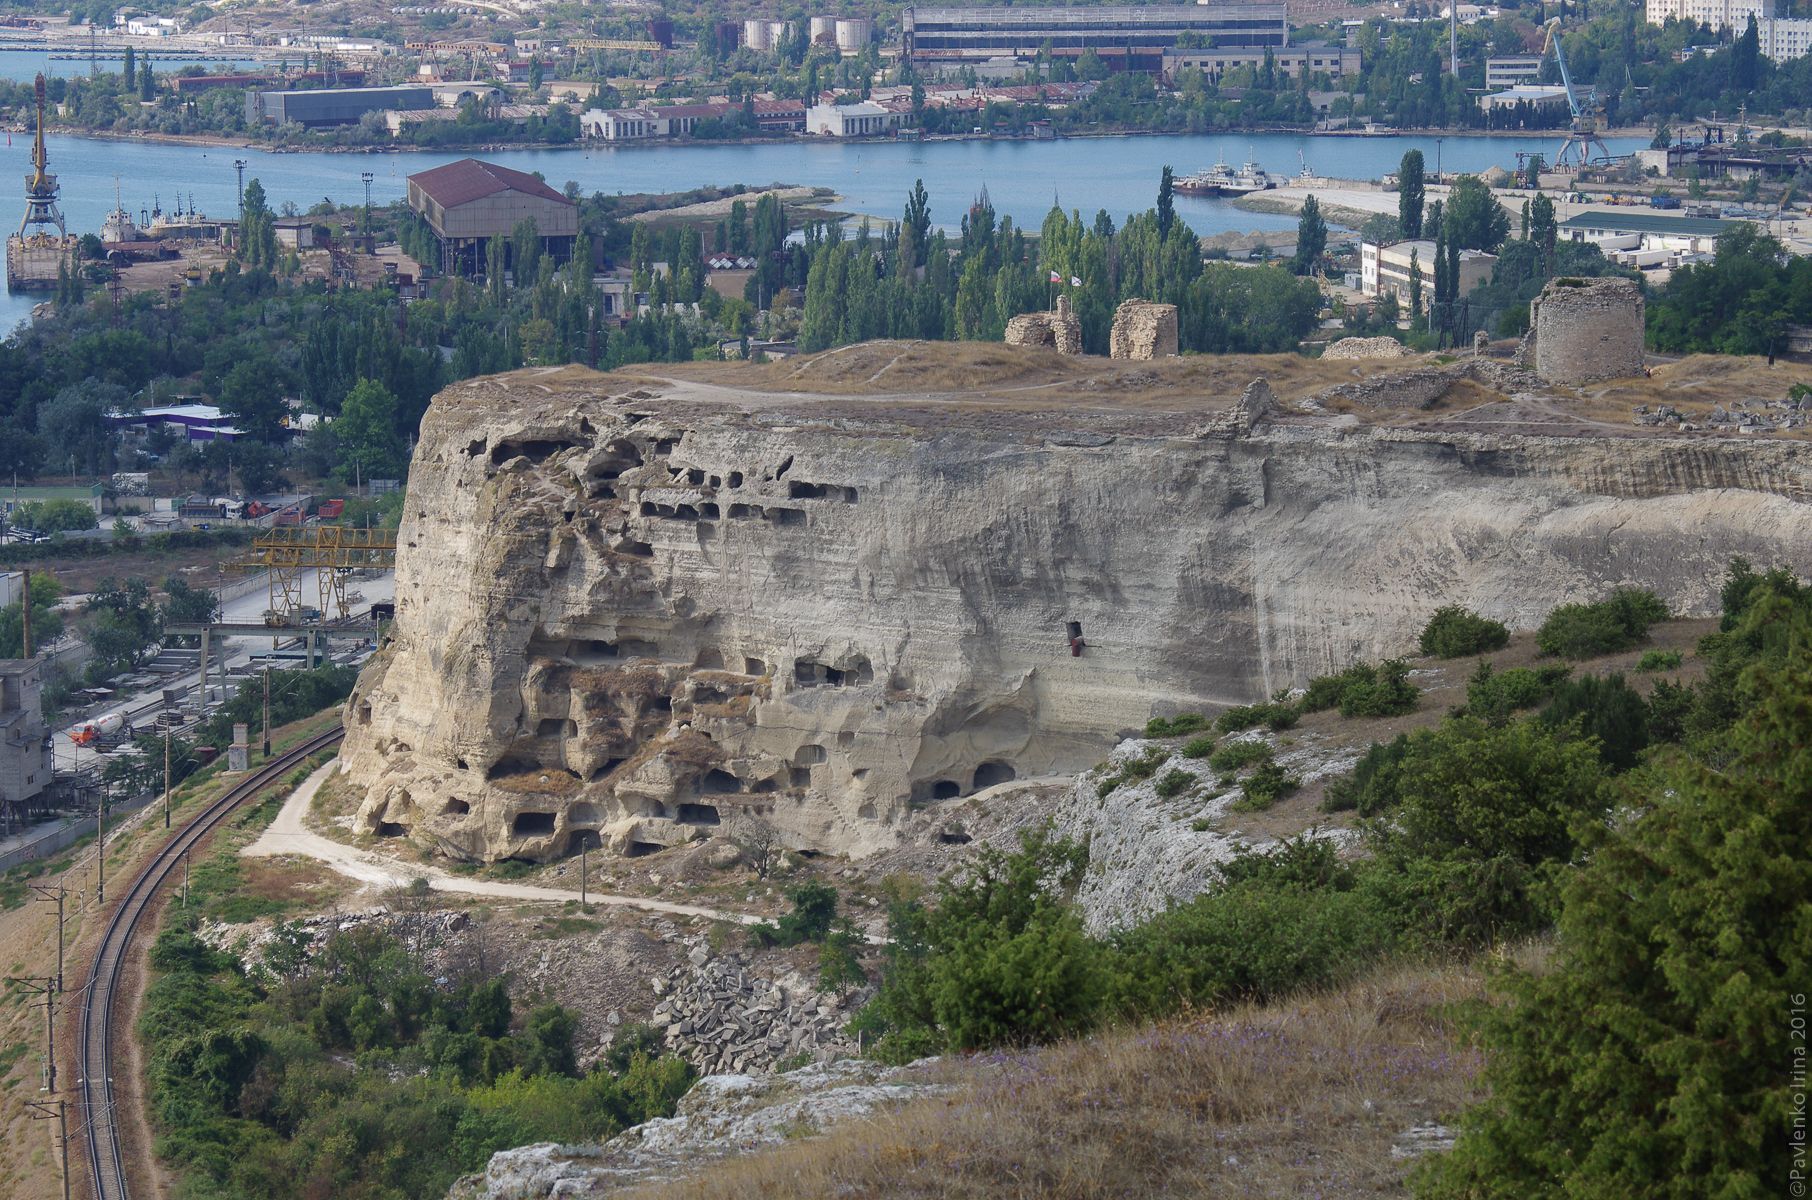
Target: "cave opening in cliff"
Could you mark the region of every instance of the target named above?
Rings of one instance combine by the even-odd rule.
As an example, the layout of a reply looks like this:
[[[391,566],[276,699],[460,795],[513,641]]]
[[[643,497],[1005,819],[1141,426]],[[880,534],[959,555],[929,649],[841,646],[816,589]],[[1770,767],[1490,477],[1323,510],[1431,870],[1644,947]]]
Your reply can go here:
[[[556,815],[550,812],[524,811],[515,815],[512,824],[512,834],[517,837],[543,836],[554,832],[557,822]]]
[[[937,835],[937,840],[940,844],[951,845],[968,845],[972,840],[971,836],[959,828],[952,827],[940,830]]]
[[[624,758],[608,758],[588,775],[588,782],[596,782],[603,779],[624,762]]]
[[[553,718],[544,718],[537,723],[536,736],[542,738],[570,738],[577,734],[577,723],[571,719]]]
[[[977,791],[1004,783],[1013,781],[1017,777],[1015,769],[1009,764],[998,760],[990,760],[982,763],[975,769],[973,787]]]
[[[732,774],[721,769],[713,768],[705,773],[698,782],[698,791],[702,794],[729,794],[741,792],[745,789],[742,781]]]
[[[957,781],[945,779],[937,781],[932,785],[931,796],[933,800],[947,800],[959,797],[962,791],[961,786]]]
[[[624,853],[625,857],[634,858],[656,854],[665,849],[664,845],[647,841],[631,840],[626,844]]]
[[[567,810],[567,817],[569,826],[578,825],[596,825],[601,823],[601,816],[597,807],[589,802],[579,802],[569,806]]]
[[[828,753],[823,746],[813,743],[806,743],[797,748],[793,757],[793,762],[797,765],[807,766],[824,763],[828,760]]]
[[[721,824],[721,817],[719,809],[715,805],[692,803],[681,803],[678,807],[678,823],[695,826],[717,826]]]
[[[557,439],[524,439],[500,441],[491,451],[490,458],[493,465],[500,465],[516,457],[526,458],[530,463],[538,465],[554,454],[564,450],[575,448],[576,443]]]
[[[446,803],[443,810],[443,815],[456,816],[470,814],[470,805],[467,801],[456,798],[451,798]]]
[[[579,853],[580,849],[600,850],[604,847],[601,835],[596,830],[586,829],[572,831],[567,840],[564,852],[569,855]]]
[[[407,826],[396,822],[382,821],[378,825],[376,831],[377,836],[385,838],[392,838],[404,836],[408,831]]]
[[[740,471],[729,471],[727,478],[727,486],[731,488],[737,488],[742,486],[743,482],[743,473]]]
[[[807,515],[803,510],[787,508],[768,508],[764,516],[778,526],[801,526],[807,523]]]
[[[694,667],[698,670],[705,670],[720,671],[725,669],[725,660],[721,651],[713,647],[706,647],[699,650],[695,656]]]
[[[356,718],[358,725],[369,725],[372,714],[372,707],[369,700],[362,700],[358,706]]]
[[[705,502],[700,507],[700,511],[703,518],[709,520],[716,520],[720,518],[721,512],[718,504],[711,502]]]
[[[791,768],[789,774],[791,787],[797,789],[810,788],[812,781],[812,773],[810,767],[800,767],[796,766]]]
[[[764,660],[751,657],[744,657],[744,673],[751,676],[762,676],[767,674],[768,667]]]

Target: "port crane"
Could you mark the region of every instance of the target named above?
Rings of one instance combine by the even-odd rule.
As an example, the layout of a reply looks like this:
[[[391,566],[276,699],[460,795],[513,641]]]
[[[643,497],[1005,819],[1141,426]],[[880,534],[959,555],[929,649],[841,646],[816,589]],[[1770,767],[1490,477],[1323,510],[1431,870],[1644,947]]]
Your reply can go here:
[[[1560,36],[1561,20],[1556,16],[1547,22],[1542,55],[1546,56],[1551,50],[1559,69],[1571,115],[1569,132],[1556,155],[1555,166],[1559,168],[1570,166],[1579,167],[1611,161],[1611,154],[1599,135],[1596,95],[1590,95],[1583,100],[1571,79]]]

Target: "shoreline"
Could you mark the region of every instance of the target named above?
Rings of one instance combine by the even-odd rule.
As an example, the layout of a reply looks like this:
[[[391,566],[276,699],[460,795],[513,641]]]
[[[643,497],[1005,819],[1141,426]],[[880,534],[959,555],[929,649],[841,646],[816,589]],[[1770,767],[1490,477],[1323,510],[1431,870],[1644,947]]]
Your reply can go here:
[[[245,137],[203,133],[175,134],[150,131],[91,130],[52,124],[46,131],[49,135],[115,142],[136,142],[242,150],[257,150],[272,154],[360,154],[367,155],[512,152],[526,151],[583,152],[604,149],[619,151],[782,145],[796,142],[817,145],[827,141],[860,146],[988,141],[1019,142],[1170,137],[1223,140],[1228,136],[1287,136],[1315,140],[1381,140],[1393,138],[1499,138],[1546,142],[1565,135],[1554,131],[1519,131],[1403,129],[1374,134],[1303,130],[1282,127],[1232,130],[1196,134],[1164,130],[1122,130],[1068,133],[1052,139],[961,134],[931,136],[908,143],[892,138],[824,138],[801,134],[781,138],[761,137],[706,141],[679,139],[626,143],[588,142],[582,138],[569,143],[493,142],[427,147],[396,143],[362,146],[280,146]],[[1653,133],[1649,128],[1604,130],[1604,137],[1640,137]],[[22,126],[9,132],[28,135],[33,131]]]

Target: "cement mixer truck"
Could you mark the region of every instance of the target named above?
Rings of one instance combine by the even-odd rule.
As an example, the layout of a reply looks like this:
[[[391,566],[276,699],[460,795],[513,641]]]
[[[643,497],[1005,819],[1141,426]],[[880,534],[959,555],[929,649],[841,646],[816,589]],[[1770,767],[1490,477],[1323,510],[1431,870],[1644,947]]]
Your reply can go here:
[[[115,711],[92,718],[74,727],[69,734],[74,745],[86,747],[117,740],[132,733],[125,713]]]

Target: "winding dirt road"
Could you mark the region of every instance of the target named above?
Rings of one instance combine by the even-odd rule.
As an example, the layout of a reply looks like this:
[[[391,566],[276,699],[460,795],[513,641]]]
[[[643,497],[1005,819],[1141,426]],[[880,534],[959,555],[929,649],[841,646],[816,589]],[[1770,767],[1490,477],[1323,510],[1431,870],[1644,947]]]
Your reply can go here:
[[[312,774],[286,801],[275,820],[260,837],[240,852],[245,857],[301,856],[317,860],[346,877],[380,888],[404,887],[416,878],[425,878],[433,891],[509,900],[565,904],[578,901],[577,891],[463,877],[426,864],[405,864],[342,844],[307,829],[304,819],[320,786],[338,764],[330,762]],[[678,916],[697,917],[753,925],[770,919],[764,916],[625,895],[588,892],[588,904],[639,909]]]

